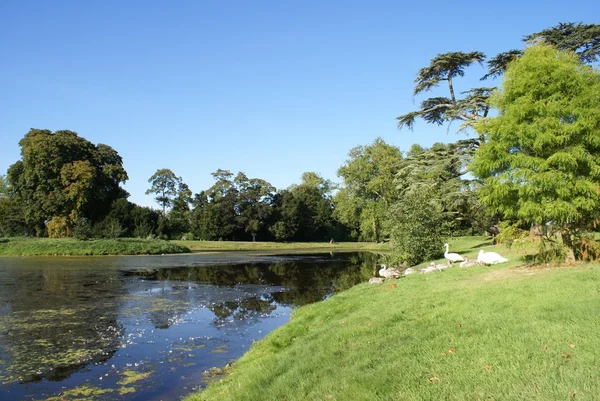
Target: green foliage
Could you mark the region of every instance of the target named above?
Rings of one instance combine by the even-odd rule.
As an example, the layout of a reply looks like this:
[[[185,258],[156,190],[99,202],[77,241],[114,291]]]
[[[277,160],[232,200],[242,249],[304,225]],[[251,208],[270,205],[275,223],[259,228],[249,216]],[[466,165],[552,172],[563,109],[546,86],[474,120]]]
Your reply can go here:
[[[61,216],[55,216],[46,224],[47,232],[49,238],[65,238],[70,236],[70,229],[68,224],[67,219]]]
[[[15,199],[7,197],[0,196],[0,236],[4,236],[23,235],[26,231],[26,226],[23,214],[23,208]]]
[[[442,82],[447,81],[449,97],[432,97],[421,102],[420,109],[397,117],[399,129],[406,127],[412,129],[417,118],[421,118],[427,122],[439,125],[456,121],[461,123],[459,131],[470,127],[481,118],[487,116],[489,109],[487,102],[490,93],[493,88],[474,88],[462,94],[466,95],[462,98],[457,98],[453,84],[453,78],[464,76],[465,69],[475,62],[482,63],[485,59],[485,54],[477,51],[468,53],[460,52],[451,52],[443,54],[439,54],[431,60],[430,65],[420,69],[415,80],[414,96],[437,87]],[[484,139],[480,136],[480,140]]]
[[[103,236],[107,238],[114,239],[121,237],[124,233],[126,231],[121,224],[116,218],[109,218],[104,221]]]
[[[389,205],[396,199],[396,191],[394,183],[394,178],[398,170],[402,155],[398,148],[387,144],[380,138],[376,138],[372,144],[353,148],[349,153],[349,158],[343,166],[338,169],[338,176],[343,179],[342,187],[336,194],[333,200],[335,206],[334,217],[343,224],[356,232],[359,239],[366,241],[378,241],[389,236],[389,232],[385,231],[385,222]]]
[[[0,198],[4,198],[9,196],[9,184],[5,176],[4,175],[0,175]]]
[[[551,222],[562,235],[564,245],[573,251],[576,247],[571,238],[573,230],[592,229],[599,216],[600,200],[600,115],[597,111],[600,107],[600,73],[581,63],[576,56],[558,51],[549,45],[537,45],[527,49],[522,57],[509,66],[501,89],[491,101],[500,111],[500,115],[484,121],[476,128],[489,139],[478,151],[471,168],[486,184],[480,190],[480,200],[493,211],[510,218],[541,225]]]
[[[70,233],[73,238],[80,240],[87,240],[93,237],[93,230],[92,225],[89,220],[85,218],[80,218],[74,225]]]
[[[434,191],[423,189],[406,192],[401,202],[396,203],[391,210],[391,247],[394,259],[412,266],[427,260],[435,259],[442,253],[445,234],[442,226],[443,220],[442,207],[438,200],[433,196]]]
[[[600,24],[590,24],[574,23],[570,23],[560,23],[556,26],[525,36],[523,40],[531,43],[535,43],[541,40],[561,50],[573,52],[579,57],[582,62],[591,63],[597,61],[600,55]]]
[[[35,229],[39,236],[45,231],[44,222],[54,217],[62,217],[70,223],[74,223],[80,218],[87,218],[93,221],[99,221],[105,216],[112,201],[127,196],[126,192],[118,185],[127,180],[127,175],[122,165],[122,160],[116,151],[106,145],[101,144],[95,145],[71,131],[57,131],[53,133],[48,130],[31,129],[20,142],[22,159],[8,168],[8,178],[11,190],[11,196],[22,205],[24,218],[29,226]]]
[[[164,169],[159,169],[149,178],[148,182],[151,183],[151,188],[146,191],[146,194],[156,194],[155,200],[162,206],[163,211],[163,215],[166,215],[166,209],[172,206],[174,198],[176,197],[178,192],[177,189],[182,183],[181,177],[177,177],[171,170],[166,168]]]

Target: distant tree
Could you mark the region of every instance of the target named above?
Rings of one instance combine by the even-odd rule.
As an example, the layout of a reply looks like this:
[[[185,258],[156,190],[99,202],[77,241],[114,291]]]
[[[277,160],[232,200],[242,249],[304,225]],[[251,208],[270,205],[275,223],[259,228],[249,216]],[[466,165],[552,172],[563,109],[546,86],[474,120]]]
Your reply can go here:
[[[491,104],[500,110],[499,116],[485,120],[476,127],[490,138],[478,151],[471,167],[475,174],[486,181],[481,190],[481,201],[491,209],[511,219],[542,225],[551,224],[561,233],[562,241],[567,250],[566,260],[579,258],[577,240],[579,232],[592,229],[600,217],[600,123],[600,74],[580,61],[576,55],[558,51],[549,45],[538,45],[528,48],[520,59],[509,65],[501,89],[492,99]]]
[[[191,231],[190,213],[191,214],[190,204],[192,200],[192,193],[187,184],[181,182],[178,188],[176,197],[173,202],[173,206],[167,217],[168,237],[179,239]]]
[[[0,235],[5,237],[17,235],[22,235],[26,233],[26,223],[24,217],[24,212],[22,207],[16,199],[5,196],[0,196]]]
[[[22,159],[9,167],[7,176],[13,197],[23,206],[25,221],[41,235],[45,230],[45,223],[55,217],[63,217],[68,226],[77,222],[78,218],[87,218],[93,221],[99,221],[106,215],[111,203],[116,199],[129,196],[119,185],[128,179],[122,164],[122,159],[114,149],[104,144],[95,145],[71,131],[57,131],[53,133],[49,130],[31,129],[20,142]]]
[[[357,232],[359,238],[366,241],[379,241],[390,233],[385,232],[385,223],[389,206],[395,201],[397,193],[394,182],[402,157],[400,149],[394,146],[386,144],[381,138],[376,138],[372,144],[353,148],[349,153],[349,158],[343,166],[338,169],[338,176],[343,179],[342,187],[334,197],[335,210],[333,215],[341,222]]]
[[[256,240],[256,236],[263,230],[269,221],[272,210],[272,206],[273,196],[276,190],[271,184],[264,180],[254,178],[250,179],[244,173],[239,172],[234,181],[238,191],[238,200],[237,204],[238,216],[237,220],[239,225],[243,232],[252,236],[252,241]]]
[[[333,218],[333,209],[332,196],[333,184],[314,172],[304,172],[300,185],[292,185],[287,189],[287,193],[283,199],[285,208],[279,212],[284,220],[277,231],[281,232],[284,226],[286,231],[293,230],[294,234],[291,239],[298,241],[319,241],[330,240],[336,231],[335,222]]]
[[[4,175],[0,175],[0,198],[9,196],[9,184],[5,176]]]
[[[147,195],[152,194],[156,194],[155,200],[157,201],[162,208],[163,215],[166,215],[166,209],[172,206],[174,198],[177,196],[177,190],[182,181],[180,177],[178,177],[169,169],[158,169],[149,179],[148,182],[151,183],[151,188],[146,191]]]

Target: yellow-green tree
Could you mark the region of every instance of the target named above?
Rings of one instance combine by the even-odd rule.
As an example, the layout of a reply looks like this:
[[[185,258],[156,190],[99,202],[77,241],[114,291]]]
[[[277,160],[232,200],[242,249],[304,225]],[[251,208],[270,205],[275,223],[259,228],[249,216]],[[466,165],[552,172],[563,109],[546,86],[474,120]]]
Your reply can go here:
[[[540,44],[526,49],[523,56],[509,65],[501,89],[491,98],[491,104],[499,110],[499,116],[486,119],[477,125],[478,132],[486,137],[486,141],[477,151],[470,169],[486,182],[480,193],[480,200],[493,210],[508,218],[531,224],[550,225],[560,233],[566,249],[566,260],[578,258],[578,233],[591,229],[600,215],[600,73],[586,65],[572,52],[562,52],[549,45]]]

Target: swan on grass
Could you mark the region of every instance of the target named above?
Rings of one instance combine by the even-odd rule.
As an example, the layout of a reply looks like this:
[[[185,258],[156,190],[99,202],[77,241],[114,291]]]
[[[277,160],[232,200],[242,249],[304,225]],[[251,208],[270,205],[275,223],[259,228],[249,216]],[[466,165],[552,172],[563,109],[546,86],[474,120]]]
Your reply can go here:
[[[390,278],[398,278],[402,276],[402,275],[398,269],[394,268],[387,268],[385,264],[381,264],[382,269],[379,270],[379,274],[381,277]]]
[[[459,267],[470,267],[478,264],[477,260],[471,260],[467,257],[465,255],[464,261],[460,263]]]
[[[485,252],[484,250],[480,250],[479,254],[478,255],[477,261],[479,264],[490,265],[507,262],[508,260],[497,253],[495,252]]]
[[[463,262],[464,258],[460,255],[457,253],[449,253],[449,247],[448,243],[445,243],[444,245],[446,249],[444,256],[448,261],[451,265],[455,262]]]

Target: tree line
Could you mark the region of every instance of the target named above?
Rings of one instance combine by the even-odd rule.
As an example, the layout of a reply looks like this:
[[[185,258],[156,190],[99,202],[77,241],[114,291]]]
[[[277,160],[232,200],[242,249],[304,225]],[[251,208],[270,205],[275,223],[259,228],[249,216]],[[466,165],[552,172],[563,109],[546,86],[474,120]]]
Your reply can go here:
[[[398,128],[413,128],[417,118],[436,125],[458,123],[458,132],[467,132],[467,138],[426,147],[416,144],[404,151],[379,139],[349,150],[347,161],[338,169],[339,184],[310,171],[303,174],[299,184],[278,190],[265,180],[219,169],[213,173],[214,185],[195,194],[170,168],[158,169],[149,180],[148,194],[154,194],[159,209],[142,207],[127,201],[128,194],[119,186],[128,179],[118,152],[104,144],[95,145],[73,132],[32,129],[20,142],[22,157],[0,179],[0,235],[24,234],[37,236],[114,237],[123,236],[225,240],[296,241],[390,241],[397,260],[413,264],[439,255],[444,239],[452,235],[486,233],[511,241],[535,230],[544,245],[561,243],[566,259],[584,258],[594,251],[589,234],[600,223],[600,167],[596,163],[600,152],[599,73],[594,67],[600,54],[600,25],[564,23],[524,37],[525,49],[512,49],[487,60],[487,73],[481,79],[502,78],[501,87],[478,87],[458,92],[455,85],[473,63],[486,63],[486,56],[480,52],[451,52],[435,56],[429,65],[419,70],[415,82],[414,97],[446,85],[447,95],[430,97],[420,103],[419,109],[398,116]]]

